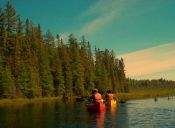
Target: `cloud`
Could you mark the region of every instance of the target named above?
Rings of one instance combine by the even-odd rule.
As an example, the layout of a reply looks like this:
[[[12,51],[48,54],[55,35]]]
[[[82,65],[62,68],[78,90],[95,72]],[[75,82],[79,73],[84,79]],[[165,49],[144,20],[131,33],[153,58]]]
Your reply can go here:
[[[104,27],[104,26],[108,25],[114,20],[115,20],[118,15],[117,15],[119,11],[120,10],[123,3],[123,1],[119,0],[99,0],[99,1],[89,7],[89,8],[86,12],[85,11],[81,17],[82,19],[85,18],[90,17],[94,17],[88,23],[84,25],[84,27],[80,29],[78,33],[82,35],[87,34],[92,34],[97,31]]]
[[[175,58],[175,52],[174,47],[175,49],[175,43],[168,43],[166,44],[165,44],[150,48],[123,55],[120,56],[124,58],[124,59],[126,67],[126,73],[128,77],[139,79],[153,79],[162,77],[167,79],[171,79],[175,80],[175,61],[174,56]]]
[[[86,26],[82,28],[79,33],[84,34],[86,34],[95,32],[108,23],[110,23],[116,16],[116,11],[114,10],[115,11],[109,12],[109,14],[104,15],[97,18],[92,21],[86,25],[84,25]]]
[[[86,17],[97,14],[98,15],[99,15],[102,14],[100,15],[106,14],[111,11],[119,7],[119,4],[121,4],[121,0],[107,0],[109,1],[103,0],[98,0],[98,2],[96,2],[89,7],[86,12],[83,13],[81,17]]]

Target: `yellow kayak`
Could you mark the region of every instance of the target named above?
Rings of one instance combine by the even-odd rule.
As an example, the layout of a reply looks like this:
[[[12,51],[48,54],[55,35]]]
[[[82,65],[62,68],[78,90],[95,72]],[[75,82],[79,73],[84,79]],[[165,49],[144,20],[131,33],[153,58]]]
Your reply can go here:
[[[117,101],[115,100],[109,100],[111,101],[107,101],[106,104],[107,105],[113,107],[111,106],[116,106],[117,105]]]

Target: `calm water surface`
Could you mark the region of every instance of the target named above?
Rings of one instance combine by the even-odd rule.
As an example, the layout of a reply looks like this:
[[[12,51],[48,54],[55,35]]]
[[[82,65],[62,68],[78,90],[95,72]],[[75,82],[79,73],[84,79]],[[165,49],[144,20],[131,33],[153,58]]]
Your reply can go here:
[[[111,108],[107,107],[105,112],[99,113],[93,113],[87,111],[84,103],[78,103],[74,102],[66,104],[60,102],[40,103],[30,104],[26,105],[0,106],[0,128],[175,128],[175,99],[168,100],[167,98],[159,98],[157,102],[154,101],[154,99],[138,100],[129,101],[124,104],[120,104],[115,108]]]

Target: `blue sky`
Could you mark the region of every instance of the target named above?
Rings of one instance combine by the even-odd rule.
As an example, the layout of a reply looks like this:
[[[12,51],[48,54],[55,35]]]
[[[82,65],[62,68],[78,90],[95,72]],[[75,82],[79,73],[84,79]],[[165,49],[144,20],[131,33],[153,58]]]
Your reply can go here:
[[[107,48],[114,51],[118,56],[125,56],[125,58],[130,57],[132,53],[138,53],[131,57],[138,58],[138,62],[142,60],[143,62],[140,52],[147,50],[144,54],[149,54],[155,58],[154,62],[158,62],[157,58],[163,53],[165,53],[170,50],[171,45],[174,46],[175,38],[175,0],[11,0],[18,14],[24,19],[28,18],[32,20],[34,24],[40,24],[44,31],[50,29],[53,34],[60,34],[66,39],[67,35],[74,33],[79,39],[83,34],[89,40],[93,47],[96,46],[102,49]],[[140,71],[136,71],[142,74],[142,78],[148,78],[145,76],[149,76],[151,78],[155,78],[152,74],[161,74],[157,77],[164,77],[162,72],[168,73],[170,71],[171,76],[168,75],[164,78],[171,79],[175,79],[172,75],[175,75],[175,65],[171,66],[171,71],[169,66],[167,70],[164,66],[159,71],[151,72],[145,74]],[[129,73],[131,69],[127,68],[135,63],[129,58],[130,61],[126,60],[126,67]],[[175,55],[175,54],[169,54],[169,56],[164,55],[164,60],[170,56],[171,58],[167,60],[167,61],[174,60],[173,56]],[[6,4],[7,0],[0,0],[0,5],[3,6]],[[153,53],[150,49],[158,50],[158,51]],[[165,48],[161,46],[168,46],[165,44],[170,44],[170,46]],[[161,50],[157,48],[165,49],[163,52],[158,52]],[[143,61],[150,61],[148,58]],[[142,64],[141,67],[148,66]],[[132,76],[135,78],[141,78],[140,77]],[[158,63],[153,63],[151,64],[155,65]],[[131,72],[131,78],[133,73]]]

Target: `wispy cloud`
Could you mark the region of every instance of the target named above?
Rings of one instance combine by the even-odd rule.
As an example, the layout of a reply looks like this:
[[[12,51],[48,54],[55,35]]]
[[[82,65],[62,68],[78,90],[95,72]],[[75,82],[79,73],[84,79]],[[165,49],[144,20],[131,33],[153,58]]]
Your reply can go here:
[[[81,34],[92,34],[97,31],[98,31],[105,26],[110,24],[113,20],[115,20],[118,15],[119,10],[120,12],[121,7],[124,2],[124,0],[100,0],[91,6],[89,8],[86,12],[85,11],[81,17],[82,18],[93,17],[84,27],[80,29],[78,33]]]
[[[101,15],[106,14],[113,10],[117,10],[118,7],[119,9],[119,3],[121,6],[121,0],[107,0],[109,1],[105,0],[98,0],[98,1],[91,5],[86,12],[83,13],[81,17],[85,17],[97,14],[97,15]]]
[[[116,11],[114,10],[115,11],[109,12],[109,14],[104,15],[97,18],[92,21],[86,25],[86,26],[81,29],[79,33],[84,34],[86,34],[91,33],[92,35],[92,33],[97,31],[102,27],[113,20],[116,16]]]
[[[169,44],[165,44],[150,48],[142,50],[127,54],[123,55],[121,55],[124,59],[126,67],[126,75],[132,78],[144,79],[150,79],[163,77],[167,79],[174,79],[175,81],[175,61],[174,56],[175,58],[175,52],[174,47],[175,49],[175,43],[167,43]]]

